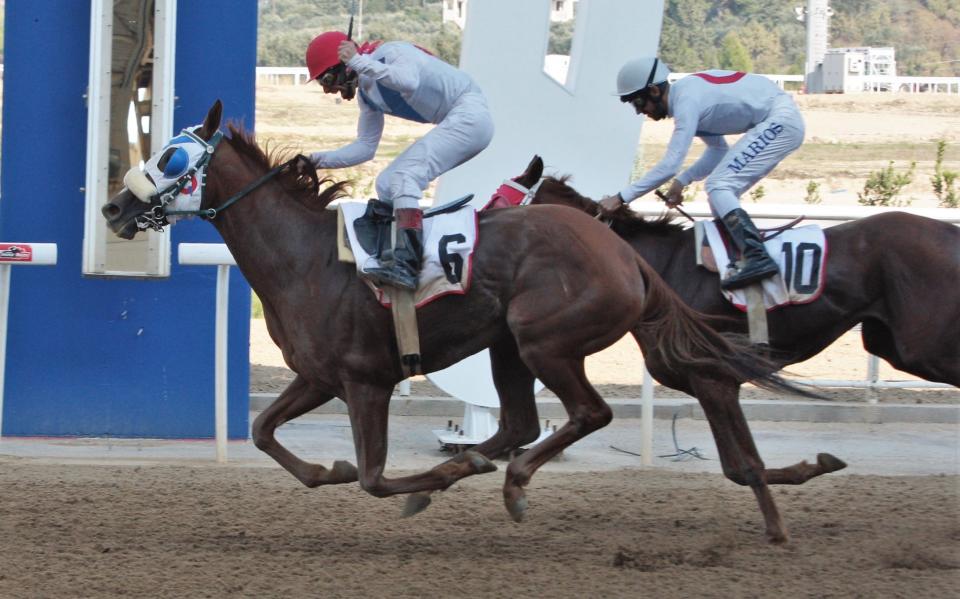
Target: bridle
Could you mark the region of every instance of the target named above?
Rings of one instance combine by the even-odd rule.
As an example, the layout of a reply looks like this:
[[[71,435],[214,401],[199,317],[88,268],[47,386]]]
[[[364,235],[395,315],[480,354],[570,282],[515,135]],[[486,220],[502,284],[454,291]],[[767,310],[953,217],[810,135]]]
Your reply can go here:
[[[209,142],[189,131],[182,132],[203,147],[204,151],[194,164],[172,184],[159,191],[150,199],[151,205],[149,209],[134,218],[140,230],[150,229],[163,232],[163,227],[171,223],[167,217],[196,216],[206,220],[212,220],[225,210],[258,188],[301,159],[297,156],[271,169],[258,179],[231,196],[218,207],[192,210],[172,210],[170,206],[187,185],[191,184],[195,176],[200,172],[200,204],[202,205],[203,192],[206,185],[206,174],[203,170],[208,166],[218,145],[223,138],[223,133],[219,130],[214,133]]]

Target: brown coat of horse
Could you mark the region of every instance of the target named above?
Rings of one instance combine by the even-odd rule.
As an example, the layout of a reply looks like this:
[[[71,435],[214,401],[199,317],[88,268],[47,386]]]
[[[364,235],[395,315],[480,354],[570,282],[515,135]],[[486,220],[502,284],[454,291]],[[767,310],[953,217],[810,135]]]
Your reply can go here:
[[[444,489],[463,477],[496,469],[489,460],[535,440],[540,432],[533,392],[536,377],[557,394],[570,418],[555,434],[509,462],[502,491],[510,516],[520,521],[527,506],[524,490],[537,468],[577,440],[609,423],[612,411],[585,378],[584,357],[605,348],[631,330],[637,337],[657,378],[669,378],[700,399],[712,424],[728,477],[755,490],[771,540],[785,540],[786,532],[766,483],[790,470],[765,470],[736,399],[736,388],[746,379],[776,390],[791,390],[741,337],[723,337],[704,323],[703,318],[684,305],[635,251],[598,221],[568,207],[546,206],[482,213],[471,286],[467,295],[445,297],[418,310],[423,366],[426,373],[440,369],[489,347],[495,384],[501,399],[502,426],[495,436],[466,453],[423,473],[397,478],[386,478],[388,402],[402,375],[389,311],[381,307],[351,265],[338,262],[335,244],[337,217],[325,205],[342,194],[342,182],[320,191],[316,183],[285,171],[221,213],[212,221],[263,304],[267,327],[297,379],[253,422],[254,443],[308,487],[355,481],[376,497],[415,492],[410,512],[426,507],[425,492]],[[346,401],[355,442],[359,470],[346,462],[335,462],[332,468],[305,462],[280,445],[275,438],[275,428],[335,398]],[[266,173],[274,164],[250,138],[233,128],[231,137],[220,143],[209,165],[202,208],[216,207]],[[127,239],[136,234],[138,216],[157,207],[140,201],[125,189],[101,209],[114,233]],[[216,102],[197,134],[208,140],[220,126],[221,106]],[[841,466],[797,464],[788,476],[808,478]]]
[[[865,350],[888,361],[894,367],[924,379],[960,386],[960,227],[904,212],[886,212],[824,229],[829,255],[823,294],[811,303],[785,306],[767,313],[772,359],[781,367],[811,358],[860,322]],[[704,314],[719,317],[710,321],[717,330],[746,333],[746,317],[720,294],[718,275],[696,265],[693,230],[671,222],[668,217],[650,221],[624,207],[612,216],[611,229],[628,242],[688,305]],[[594,216],[598,213],[597,204],[568,185],[565,178],[545,177],[531,203],[572,206]],[[542,177],[543,161],[536,156],[517,182],[529,188]]]

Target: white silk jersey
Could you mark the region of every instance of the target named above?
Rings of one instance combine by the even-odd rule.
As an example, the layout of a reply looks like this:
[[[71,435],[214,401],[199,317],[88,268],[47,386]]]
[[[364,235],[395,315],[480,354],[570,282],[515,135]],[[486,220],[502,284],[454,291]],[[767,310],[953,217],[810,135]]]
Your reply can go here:
[[[473,94],[483,95],[479,87],[469,75],[407,42],[388,42],[380,45],[370,54],[356,54],[346,65],[358,73],[358,88],[357,95],[360,111],[357,140],[336,150],[316,153],[312,157],[319,168],[338,168],[356,165],[373,158],[382,136],[385,114],[417,122],[440,124],[463,97]]]
[[[769,149],[756,165],[747,171],[765,174],[792,149],[781,151],[778,144],[771,144],[787,125],[791,132],[799,130],[802,141],[802,119],[791,97],[772,81],[764,76],[724,70],[709,70],[684,77],[669,87],[668,114],[675,120],[675,127],[663,158],[642,177],[619,192],[623,200],[628,202],[656,189],[676,174],[682,166],[694,137],[702,138],[707,147],[702,156],[676,179],[685,186],[709,176],[725,158],[731,160],[731,174],[741,173],[743,165],[761,155],[758,150]],[[746,147],[740,156],[732,156],[724,135],[747,133],[762,125],[764,131],[759,131],[755,147]],[[745,181],[737,187],[749,186],[749,181]],[[778,117],[771,122],[774,113]]]

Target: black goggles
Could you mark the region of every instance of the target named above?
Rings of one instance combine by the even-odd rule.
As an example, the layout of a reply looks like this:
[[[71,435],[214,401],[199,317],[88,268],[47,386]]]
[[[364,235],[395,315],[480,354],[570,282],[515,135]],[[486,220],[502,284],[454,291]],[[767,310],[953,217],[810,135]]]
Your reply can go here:
[[[341,63],[339,63],[326,71],[317,78],[317,80],[323,87],[331,87],[338,83],[342,83],[345,78],[346,72],[345,66]]]

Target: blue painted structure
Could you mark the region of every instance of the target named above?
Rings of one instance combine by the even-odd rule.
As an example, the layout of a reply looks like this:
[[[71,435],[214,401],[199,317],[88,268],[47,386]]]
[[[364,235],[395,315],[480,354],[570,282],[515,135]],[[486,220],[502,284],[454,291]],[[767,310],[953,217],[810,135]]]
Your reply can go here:
[[[44,0],[43,2],[6,2],[0,202],[0,240],[58,243],[58,264],[54,267],[15,267],[12,272],[2,435],[89,436],[196,438],[214,437],[214,323],[216,267],[178,266],[175,249],[180,242],[222,242],[212,225],[201,221],[182,222],[172,228],[173,262],[169,279],[147,280],[86,278],[81,275],[84,219],[87,112],[84,96],[88,82],[90,5],[88,0]],[[178,0],[177,15],[174,130],[200,123],[215,99],[223,99],[225,115],[252,129],[254,122],[257,0]],[[228,415],[229,438],[244,439],[248,437],[250,290],[236,267],[231,269],[230,285]]]

